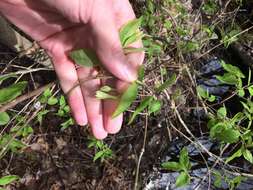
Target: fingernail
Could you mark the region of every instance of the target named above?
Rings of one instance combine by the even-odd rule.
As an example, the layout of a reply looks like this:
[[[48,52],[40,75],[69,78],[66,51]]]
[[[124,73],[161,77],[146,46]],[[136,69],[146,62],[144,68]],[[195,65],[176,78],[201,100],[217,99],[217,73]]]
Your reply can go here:
[[[83,126],[87,125],[87,118],[85,116],[81,115],[81,116],[75,118],[76,121],[78,125]]]

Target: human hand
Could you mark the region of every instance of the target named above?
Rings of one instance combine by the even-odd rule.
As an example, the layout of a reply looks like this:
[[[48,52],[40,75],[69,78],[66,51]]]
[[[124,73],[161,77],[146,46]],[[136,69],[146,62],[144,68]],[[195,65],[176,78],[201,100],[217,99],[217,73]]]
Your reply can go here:
[[[132,53],[125,56],[119,38],[119,30],[121,26],[130,20],[134,19],[135,15],[128,0],[75,0],[71,1],[65,0],[1,0],[0,5],[0,12],[14,24],[29,35],[45,49],[52,58],[55,70],[58,76],[63,91],[68,94],[68,101],[72,111],[73,116],[79,125],[86,125],[88,121],[91,126],[94,136],[99,139],[104,139],[108,134],[113,134],[118,132],[122,124],[122,114],[113,120],[111,116],[117,106],[117,102],[110,100],[99,100],[95,98],[95,93],[103,83],[115,86],[120,92],[129,83],[137,78],[137,71],[139,66],[143,61],[144,53]],[[78,82],[96,76],[97,72],[94,68],[78,67],[69,59],[68,54],[71,50],[86,48],[95,50],[102,64],[116,78],[108,80],[93,79],[83,83],[73,89]],[[141,41],[132,45],[137,48],[142,46]]]

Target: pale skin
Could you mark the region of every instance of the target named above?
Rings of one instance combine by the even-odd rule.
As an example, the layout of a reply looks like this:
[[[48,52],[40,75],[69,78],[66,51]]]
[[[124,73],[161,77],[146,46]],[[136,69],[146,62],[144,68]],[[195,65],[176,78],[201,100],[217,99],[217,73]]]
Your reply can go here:
[[[117,105],[117,101],[107,100],[99,100],[95,98],[94,93],[104,84],[112,85],[121,92],[127,85],[127,84],[137,78],[137,71],[140,64],[142,64],[144,57],[144,53],[132,53],[125,56],[119,38],[119,29],[130,20],[134,19],[135,15],[131,6],[128,0],[26,0],[0,0],[0,12],[10,21],[30,36],[44,48],[52,58],[55,70],[59,79],[62,89],[68,96],[68,101],[72,111],[72,114],[78,124],[83,126],[89,123],[91,127],[93,135],[99,139],[103,139],[109,134],[115,134],[120,130],[124,116],[121,115],[113,119],[111,116]],[[86,79],[97,76],[97,71],[91,68],[83,67],[77,67],[69,58],[68,53],[73,50],[81,48],[89,48],[95,50],[104,68],[112,74],[113,79],[107,80],[96,79],[88,80]],[[137,48],[142,47],[141,41],[132,45]],[[76,87],[70,91],[78,82],[86,80]]]

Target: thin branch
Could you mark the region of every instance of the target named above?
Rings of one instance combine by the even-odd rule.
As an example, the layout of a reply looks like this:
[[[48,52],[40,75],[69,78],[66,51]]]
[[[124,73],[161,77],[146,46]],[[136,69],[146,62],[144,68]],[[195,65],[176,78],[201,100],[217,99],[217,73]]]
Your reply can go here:
[[[137,166],[136,171],[135,182],[134,186],[134,190],[137,190],[138,188],[138,184],[139,174],[140,166],[143,155],[145,151],[146,143],[147,135],[148,119],[148,115],[146,115],[145,120],[145,129],[143,142],[143,146],[141,150],[140,156],[139,157]]]

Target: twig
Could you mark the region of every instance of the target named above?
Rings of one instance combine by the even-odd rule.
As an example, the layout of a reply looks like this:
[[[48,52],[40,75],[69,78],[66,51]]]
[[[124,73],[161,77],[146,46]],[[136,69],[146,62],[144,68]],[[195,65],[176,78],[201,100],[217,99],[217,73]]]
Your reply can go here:
[[[147,134],[148,120],[148,115],[146,115],[145,120],[145,129],[143,142],[143,146],[141,150],[140,156],[139,157],[137,166],[136,171],[135,181],[134,190],[137,190],[138,189],[138,185],[139,173],[141,160],[143,155],[145,151],[146,143]]]
[[[21,96],[17,98],[13,101],[0,107],[0,113],[5,111],[14,107],[18,104],[24,101],[40,94],[48,88],[55,84],[55,82],[51,82],[53,83],[50,83],[44,86],[33,91]]]

